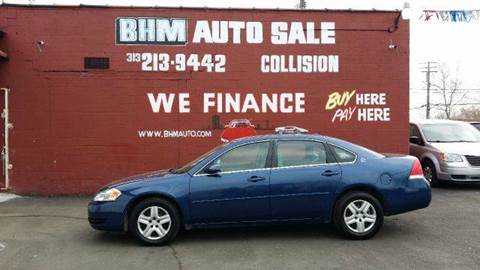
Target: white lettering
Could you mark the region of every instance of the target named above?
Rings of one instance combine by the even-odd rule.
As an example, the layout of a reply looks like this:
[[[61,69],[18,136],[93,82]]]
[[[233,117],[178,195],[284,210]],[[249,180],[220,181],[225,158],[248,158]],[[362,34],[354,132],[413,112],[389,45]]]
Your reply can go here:
[[[190,112],[190,108],[189,93],[180,93],[179,96],[179,112],[182,113],[188,113]]]
[[[288,29],[288,24],[285,22],[272,22],[271,25],[271,31],[272,35],[271,36],[271,40],[272,44],[286,44],[288,39],[288,35],[286,32]]]
[[[227,43],[228,41],[228,21],[212,21],[212,37],[213,43]]]
[[[155,97],[152,93],[148,93],[147,95],[153,112],[155,113],[159,113],[161,107],[165,108],[164,109],[164,112],[169,113],[170,113],[172,108],[175,96],[175,94],[168,94],[168,98],[167,99],[167,94],[163,93],[159,93],[155,99]]]
[[[204,43],[212,43],[212,37],[208,21],[202,20],[198,20],[200,21],[197,21],[195,30],[192,42],[195,43],[199,43],[203,40]]]
[[[182,19],[172,19],[171,22],[167,19],[157,19],[157,41],[164,42],[186,42],[187,39],[186,34],[186,20]]]
[[[281,55],[261,55],[260,68],[262,73],[276,73],[280,72],[284,73],[288,72],[293,73],[297,72],[301,73],[322,72],[320,73],[329,72],[334,73],[339,72],[339,55],[287,55],[289,56]]]
[[[175,44],[182,43],[186,43],[187,39],[186,34],[186,19],[152,18],[117,18],[117,24],[118,30],[117,42],[122,43],[171,43]]]
[[[153,19],[138,19],[138,40],[141,41],[155,41],[155,20]]]
[[[136,30],[137,24],[135,19],[120,19],[119,23],[119,27],[120,37],[119,35],[120,42],[133,42],[137,40],[137,34]]]
[[[358,121],[365,121],[369,122],[372,121],[390,121],[390,108],[360,108],[358,111]]]
[[[257,103],[253,94],[250,93],[246,95],[245,100],[243,105],[242,110],[243,113],[249,111],[247,110],[252,110],[257,113],[259,112],[259,108]]]
[[[261,22],[247,22],[246,27],[247,32],[246,33],[246,39],[247,43],[249,43],[258,44],[263,42],[263,26]]]
[[[305,35],[303,30],[303,26],[301,22],[292,22],[291,25],[290,32],[288,40],[288,44],[306,44],[306,42]]]
[[[215,105],[215,101],[210,100],[216,97],[214,93],[204,93],[204,102],[203,111],[204,113],[208,113],[210,107],[214,107]]]
[[[241,43],[241,30],[245,28],[245,23],[241,21],[230,21],[229,24],[229,28],[231,28],[233,32],[233,42],[234,44],[238,44]]]
[[[335,44],[335,23],[333,22],[322,22],[321,25],[321,43],[324,44]]]

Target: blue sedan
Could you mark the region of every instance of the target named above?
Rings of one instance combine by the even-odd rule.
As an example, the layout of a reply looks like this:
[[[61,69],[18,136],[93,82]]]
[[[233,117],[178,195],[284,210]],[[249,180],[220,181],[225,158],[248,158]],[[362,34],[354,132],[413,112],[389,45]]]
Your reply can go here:
[[[181,229],[242,225],[277,224],[296,222],[306,222],[333,223],[340,233],[351,239],[367,239],[375,235],[382,226],[384,217],[427,207],[431,200],[431,189],[423,174],[420,162],[412,156],[386,156],[345,141],[320,135],[295,134],[259,136],[235,140],[217,147],[193,161],[179,168],[154,172],[129,178],[102,188],[95,196],[88,208],[90,225],[95,229],[110,231],[128,231],[145,244],[160,245],[173,240]]]

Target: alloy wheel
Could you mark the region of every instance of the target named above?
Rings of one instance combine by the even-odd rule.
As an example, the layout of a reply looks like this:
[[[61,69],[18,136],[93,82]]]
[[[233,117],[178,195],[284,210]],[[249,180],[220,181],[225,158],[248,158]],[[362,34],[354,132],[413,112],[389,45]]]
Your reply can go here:
[[[366,233],[370,231],[374,227],[377,217],[375,209],[371,203],[367,201],[362,199],[357,199],[348,204],[344,211],[344,221],[348,228],[352,231],[356,233]]]
[[[172,223],[171,218],[168,212],[163,208],[159,206],[151,206],[146,208],[138,215],[137,222],[137,227],[142,236],[150,240],[158,240],[164,237],[169,232]]]

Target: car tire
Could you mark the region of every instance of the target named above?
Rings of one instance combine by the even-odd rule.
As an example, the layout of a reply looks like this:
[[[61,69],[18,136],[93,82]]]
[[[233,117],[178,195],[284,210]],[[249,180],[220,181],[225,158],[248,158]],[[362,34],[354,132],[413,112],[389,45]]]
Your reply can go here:
[[[375,197],[368,193],[359,191],[350,192],[342,196],[337,202],[334,209],[333,220],[335,226],[339,233],[345,237],[354,240],[364,240],[373,237],[379,230],[383,224],[384,213],[383,212],[383,208],[379,201]],[[363,209],[360,207],[366,207]]]
[[[422,161],[422,167],[424,174],[425,177],[429,182],[431,186],[438,186],[441,184],[440,183],[437,176],[435,164],[430,160],[426,159],[427,160]]]
[[[180,230],[181,224],[181,219],[177,207],[167,200],[160,198],[150,198],[140,202],[134,206],[129,217],[129,232],[138,240],[143,244],[148,245],[163,245],[173,240],[177,235]]]

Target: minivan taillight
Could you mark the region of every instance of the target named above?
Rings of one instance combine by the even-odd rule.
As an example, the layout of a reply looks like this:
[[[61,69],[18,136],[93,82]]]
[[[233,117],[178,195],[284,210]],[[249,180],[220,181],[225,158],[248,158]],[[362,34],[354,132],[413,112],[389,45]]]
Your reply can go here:
[[[410,176],[410,178],[413,178],[424,177],[423,170],[420,162],[416,157],[415,159],[413,165],[411,169]]]

